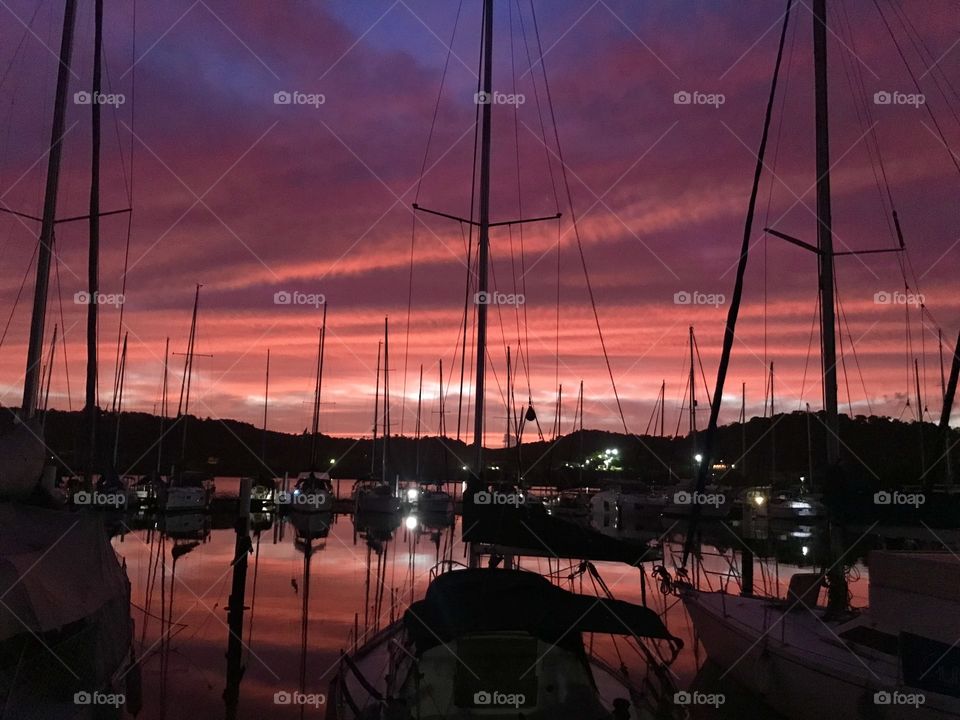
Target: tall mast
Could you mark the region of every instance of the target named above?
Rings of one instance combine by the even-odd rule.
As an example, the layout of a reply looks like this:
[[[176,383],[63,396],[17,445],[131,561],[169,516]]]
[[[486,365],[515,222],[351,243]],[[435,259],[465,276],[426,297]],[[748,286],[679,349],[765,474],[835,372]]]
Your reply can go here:
[[[513,435],[511,424],[511,350],[508,345],[507,349],[506,384],[506,425],[505,444],[507,448],[511,448],[511,439]]]
[[[420,480],[420,446],[421,424],[422,396],[423,374],[423,367],[421,363],[420,367],[417,408],[415,433],[416,447],[415,477],[418,483]]]
[[[327,305],[324,303],[324,308],[322,324],[318,338],[318,347],[313,410],[311,432],[310,467],[311,472],[316,471],[317,456],[317,448],[319,428],[319,420],[321,397],[321,390],[323,366],[325,337],[325,329],[327,309]]]
[[[816,205],[819,270],[824,408],[826,417],[825,441],[826,447],[826,482],[838,492],[843,489],[836,486],[841,480],[838,467],[839,453],[839,430],[836,364],[836,335],[834,305],[834,266],[830,174],[827,53],[827,25],[826,0],[813,0],[813,34],[814,44],[817,199]],[[828,615],[838,615],[847,609],[848,603],[845,567],[842,561],[843,543],[842,526],[830,526],[828,535],[829,551],[827,559],[830,563],[828,571]]]
[[[382,342],[378,342],[378,350],[375,394],[375,403],[373,421],[373,434],[371,452],[371,476],[373,476],[375,470],[376,450],[377,439],[379,419],[379,398],[380,390],[379,386],[381,361]]]
[[[384,338],[383,373],[384,377],[383,390],[383,426],[382,433],[383,437],[382,450],[382,478],[384,482],[388,482],[388,468],[390,424],[389,381],[389,351],[388,328],[388,319],[385,317],[384,326]]]
[[[493,0],[484,0],[483,43],[483,66],[482,93],[487,101],[481,105],[481,151],[479,201],[479,240],[478,293],[485,297],[488,290],[488,278],[490,211],[492,90],[493,12]],[[474,427],[475,463],[468,485],[474,486],[467,491],[472,493],[478,490],[483,467],[484,400],[487,320],[487,304],[479,303],[477,307],[477,345],[475,399],[475,423]]]
[[[196,287],[188,346],[185,359],[184,374],[181,386],[181,391],[177,417],[183,419],[182,448],[182,458],[185,457],[187,430],[187,417],[189,410],[189,403],[195,345],[197,319],[200,283]]]
[[[42,348],[55,222],[65,118],[76,11],[76,0],[66,0],[65,7],[53,117],[38,254],[36,279],[31,318],[31,325],[27,356],[21,413],[26,420],[35,416],[42,358]]]
[[[813,30],[814,47],[816,126],[816,192],[817,238],[821,308],[822,359],[824,406],[826,416],[826,460],[828,468],[836,467],[839,457],[839,430],[837,390],[834,283],[834,266],[830,172],[827,54],[827,23],[826,0],[813,0],[814,25]]]
[[[689,428],[694,454],[696,454],[697,446],[696,405],[695,372],[694,347],[694,329],[692,325],[689,328],[689,346],[690,362],[689,385]]]
[[[442,439],[446,435],[445,412],[443,386],[443,376],[442,357],[439,361],[439,410],[440,414],[439,431],[439,435]]]
[[[115,433],[113,451],[113,469],[117,467],[119,444],[120,416],[122,411],[122,400],[126,366],[128,333],[124,333],[120,362],[118,370],[118,395],[116,408],[115,429]]]
[[[163,369],[162,394],[161,401],[161,413],[160,432],[158,441],[157,464],[157,474],[160,474],[162,462],[162,452],[165,421],[167,413],[168,383],[169,350],[170,340],[167,336],[165,344],[165,349]]]
[[[268,348],[266,360],[265,385],[262,436],[261,459],[261,464],[266,465],[267,428],[268,407],[269,393],[270,365],[270,357],[271,353],[270,348]]]
[[[103,0],[95,0],[95,29],[93,75],[91,103],[92,127],[91,178],[90,184],[89,207],[88,282],[86,391],[85,406],[87,429],[87,462],[86,481],[92,485],[97,455],[97,423],[98,419],[97,394],[98,367],[97,356],[98,299],[99,289],[100,191],[101,110],[99,99],[101,95],[103,10]],[[119,427],[119,414],[116,421]]]

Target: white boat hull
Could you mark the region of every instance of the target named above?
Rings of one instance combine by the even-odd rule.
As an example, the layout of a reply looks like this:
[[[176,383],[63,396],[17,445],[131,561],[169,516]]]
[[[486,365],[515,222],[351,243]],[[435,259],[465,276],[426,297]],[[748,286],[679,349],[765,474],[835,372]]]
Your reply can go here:
[[[683,593],[684,604],[709,658],[728,675],[786,717],[806,720],[819,717],[852,718],[867,717],[885,720],[945,720],[960,715],[960,700],[925,692],[925,702],[918,706],[910,704],[877,704],[875,694],[880,692],[914,694],[922,691],[898,685],[896,660],[856,655],[841,643],[830,627],[803,607],[785,614],[780,607],[760,599],[688,590]]]

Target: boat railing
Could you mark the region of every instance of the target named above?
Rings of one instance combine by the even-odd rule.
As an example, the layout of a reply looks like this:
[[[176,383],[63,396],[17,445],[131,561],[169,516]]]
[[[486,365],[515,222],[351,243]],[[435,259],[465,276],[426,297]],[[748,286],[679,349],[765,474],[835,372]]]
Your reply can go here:
[[[467,566],[457,561],[451,560],[443,560],[436,564],[430,569],[429,576],[429,582],[432,583],[438,576],[450,571],[461,569],[467,569]]]

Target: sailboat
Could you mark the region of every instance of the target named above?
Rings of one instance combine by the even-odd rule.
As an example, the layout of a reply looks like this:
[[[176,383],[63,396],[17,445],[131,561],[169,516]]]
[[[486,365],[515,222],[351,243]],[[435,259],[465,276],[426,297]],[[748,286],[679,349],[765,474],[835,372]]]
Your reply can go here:
[[[292,492],[281,491],[277,496],[279,508],[296,513],[323,513],[328,515],[332,512],[335,496],[329,473],[318,470],[318,456],[319,424],[323,368],[325,344],[327,307],[325,303],[323,314],[323,321],[319,333],[315,379],[309,463],[309,469],[298,474],[296,483]]]
[[[665,643],[675,653],[682,644],[667,631],[657,614],[644,606],[567,591],[536,573],[514,568],[511,555],[501,556],[502,566],[481,567],[479,543],[471,542],[469,567],[445,561],[435,567],[424,599],[412,604],[401,618],[378,631],[342,658],[328,694],[328,720],[429,720],[471,718],[571,718],[623,720],[683,715],[672,702],[672,686],[665,665],[646,644]],[[472,522],[473,496],[487,491],[481,482],[486,354],[486,304],[479,303],[477,319],[477,371],[475,377],[475,447],[477,459],[465,496],[464,528]],[[481,103],[480,152],[479,293],[487,293],[491,186],[491,103]],[[585,633],[624,635],[632,639],[647,661],[648,675],[635,681],[607,665],[582,642]],[[492,95],[494,0],[483,0],[481,97]]]
[[[382,451],[382,471],[380,480],[371,479],[358,481],[354,486],[352,491],[356,515],[386,514],[398,515],[402,508],[401,500],[397,494],[397,482],[390,483],[390,435],[389,352],[389,341],[388,318],[384,319],[383,366],[383,405],[382,422],[383,428]],[[375,404],[376,409],[379,398],[379,389]],[[375,408],[375,428],[378,421]],[[378,367],[378,386],[380,372]],[[374,433],[374,448],[376,435]]]
[[[843,476],[838,467],[839,451],[834,302],[834,257],[831,212],[828,96],[827,87],[827,25],[826,0],[812,2],[816,112],[816,138],[818,246],[812,248],[819,258],[822,363],[826,421],[826,503],[829,514],[823,573],[798,573],[791,577],[786,600],[754,596],[747,582],[740,596],[700,590],[681,582],[678,591],[709,658],[727,674],[787,717],[952,718],[960,717],[960,652],[955,645],[960,633],[960,561],[952,552],[910,553],[871,552],[869,556],[869,609],[858,612],[850,609],[844,559],[851,550],[842,545],[842,515],[828,497],[843,498]],[[729,313],[704,456],[709,459],[739,305],[757,190],[790,12],[789,4],[783,25],[733,298]],[[690,553],[696,520],[694,516],[683,558]],[[818,605],[820,590],[827,585],[828,606]],[[702,471],[699,486],[706,480]]]
[[[181,469],[173,473],[168,485],[164,487],[161,496],[161,507],[167,513],[178,512],[203,511],[208,509],[215,494],[215,482],[210,473],[205,471],[187,470],[183,467],[185,460],[192,372],[194,359],[198,312],[200,284],[196,285],[190,332],[185,360],[177,420],[182,423]]]
[[[96,513],[69,513],[53,494],[53,474],[44,468],[48,457],[38,414],[38,389],[41,381],[42,344],[52,255],[77,3],[76,0],[65,1],[23,398],[9,433],[0,438],[0,707],[5,718],[87,718],[106,711],[109,703],[117,713],[127,692],[131,712],[140,710],[134,691],[140,671],[133,650],[133,622],[130,614],[130,584],[124,566],[113,551],[101,518]],[[99,221],[99,104],[93,103],[93,168],[90,195],[90,290],[96,291]],[[102,54],[103,0],[97,0],[95,8],[95,57],[92,93],[100,95]],[[88,380],[96,380],[96,355],[89,353],[91,342],[96,343],[96,311],[92,302],[88,308]],[[94,417],[97,411],[95,405],[87,410]]]
[[[262,430],[262,444],[260,460],[261,465],[269,474],[260,473],[258,477],[252,481],[251,487],[250,508],[251,512],[263,512],[275,510],[277,501],[277,482],[269,468],[266,461],[267,435],[268,437],[267,424],[269,393],[270,363],[270,351],[268,347],[266,361],[264,407]]]
[[[453,523],[455,508],[452,495],[444,489],[441,481],[431,483],[424,481],[421,471],[421,419],[422,403],[423,369],[421,364],[416,416],[415,435],[416,450],[415,465],[415,475],[418,487],[407,489],[407,500],[414,506],[418,519],[431,527],[445,527]],[[441,377],[441,393],[442,391],[442,375]]]

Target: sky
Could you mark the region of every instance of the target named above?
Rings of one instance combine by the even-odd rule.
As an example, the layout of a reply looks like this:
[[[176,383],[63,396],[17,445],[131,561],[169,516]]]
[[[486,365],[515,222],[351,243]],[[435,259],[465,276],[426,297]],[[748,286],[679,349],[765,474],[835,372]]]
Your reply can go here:
[[[467,291],[466,228],[456,221],[411,210],[413,203],[460,217],[470,214],[481,6],[480,0],[286,0],[276,3],[173,0],[163,3],[106,3],[105,57],[108,94],[123,96],[104,106],[102,210],[133,208],[126,265],[127,215],[102,219],[101,292],[124,295],[122,327],[119,304],[100,304],[100,403],[111,405],[118,332],[129,333],[123,408],[159,412],[166,337],[174,354],[186,351],[195,285],[202,284],[190,412],[262,423],[267,349],[271,352],[268,426],[294,433],[309,425],[322,297],[328,310],[320,430],[335,435],[367,435],[373,421],[379,345],[389,316],[392,431],[413,434],[421,364],[423,433],[438,431],[441,358],[448,434],[456,434],[464,299],[469,299],[466,389],[460,426],[467,439],[474,287]],[[583,381],[585,426],[622,431],[611,374],[629,431],[648,429],[662,381],[666,383],[666,431],[687,430],[684,406],[689,326],[696,327],[699,425],[707,422],[707,388],[713,388],[785,2],[574,0],[495,0],[491,219],[497,221],[563,214],[559,220],[493,228],[491,287],[516,304],[490,305],[487,440],[498,445],[505,426],[506,346],[511,347],[517,404],[532,400],[545,435],[554,427],[558,385],[562,384],[561,431],[572,429],[579,383]],[[954,288],[960,230],[958,92],[960,19],[948,0],[909,2],[830,3],[831,172],[836,250],[894,248],[890,198],[898,213],[908,252],[839,257],[841,411],[915,417],[914,358],[927,419],[940,417],[939,328],[948,364],[960,317]],[[815,256],[762,232],[765,227],[816,242],[811,5],[798,1],[793,8],[755,219],[743,303],[721,420],[737,419],[745,382],[747,416],[763,414],[771,361],[777,412],[820,406]],[[12,0],[0,10],[0,200],[9,209],[40,215],[64,0]],[[52,407],[79,409],[83,402],[85,308],[74,296],[86,287],[87,226],[77,221],[60,225],[45,335],[62,325],[49,398]],[[20,404],[38,228],[31,220],[0,216],[0,403]],[[57,216],[85,215],[89,194],[90,110],[72,96],[91,87],[94,4],[80,1]],[[184,357],[170,357],[170,405],[177,410]]]

